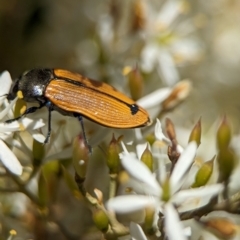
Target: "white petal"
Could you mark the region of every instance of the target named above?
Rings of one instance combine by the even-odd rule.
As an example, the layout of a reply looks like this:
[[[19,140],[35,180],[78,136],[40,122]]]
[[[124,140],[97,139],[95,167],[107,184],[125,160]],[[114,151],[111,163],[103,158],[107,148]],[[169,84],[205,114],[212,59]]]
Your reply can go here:
[[[180,221],[179,216],[176,210],[171,203],[167,203],[164,208],[165,222],[166,234],[169,240],[187,240],[186,236],[185,238],[183,227]]]
[[[160,11],[158,16],[157,19],[158,24],[161,24],[162,27],[162,24],[166,28],[179,16],[181,11],[183,2],[181,1],[166,1],[161,8],[161,11]]]
[[[29,131],[29,132],[33,138],[37,141],[41,143],[44,143],[45,139],[46,141],[46,136],[45,136],[42,134],[36,131]]]
[[[172,86],[177,83],[180,79],[179,74],[177,70],[173,59],[169,52],[166,50],[162,49],[161,52],[158,57],[158,69],[157,67],[160,77],[161,75],[163,79],[167,85],[168,86]]]
[[[138,159],[140,159],[142,155],[146,148],[147,146],[149,150],[149,144],[147,143],[143,143],[141,144],[137,144],[136,149]]]
[[[18,122],[19,121],[14,121],[10,123],[0,123],[0,131],[1,133],[12,132],[18,131],[21,129],[19,128],[20,126]]]
[[[182,60],[183,62],[187,61],[191,61],[198,60],[201,55],[201,45],[198,41],[197,39],[195,42],[195,40],[187,38],[183,38],[185,39],[180,39],[177,41],[175,41],[171,47],[174,54],[175,55],[177,55],[182,56]],[[191,26],[182,26],[182,28],[190,30]]]
[[[192,230],[190,226],[186,227],[183,229],[183,230],[185,237],[186,235],[189,240],[192,234]]]
[[[170,89],[172,88],[161,88],[145,96],[137,101],[137,102],[141,107],[146,108],[151,108],[157,106],[160,108],[161,103],[168,97],[172,90]]]
[[[28,129],[28,131],[34,139],[41,143],[44,143],[46,136],[39,132],[38,129],[44,127],[45,125],[45,124],[42,118],[37,120],[28,118],[29,117],[24,117],[26,118],[21,119],[21,121],[24,126],[24,127]]]
[[[137,141],[141,141],[143,139],[143,135],[141,129],[140,128],[136,128],[134,129],[135,135],[135,137]],[[125,134],[124,137],[125,139]]]
[[[129,154],[129,153],[124,143],[121,141],[121,145],[122,147],[124,152],[122,153],[120,153],[120,159],[122,154],[124,155],[125,154]]]
[[[134,178],[141,182],[142,182],[147,185],[146,192],[146,194],[152,194],[156,196],[160,196],[161,192],[160,186],[159,185],[153,174],[151,172],[146,166],[146,165],[137,159],[136,157],[129,154],[122,154],[121,158],[121,162],[126,171]]]
[[[16,175],[21,175],[22,173],[22,167],[20,163],[16,157],[13,153],[1,139],[0,141],[0,158],[4,166],[11,172]]]
[[[17,101],[17,97],[12,101],[11,102],[11,103],[6,106],[1,112],[0,115],[0,119],[1,119],[11,112],[13,112],[11,110],[13,106],[16,102]]]
[[[43,120],[44,119],[39,119],[37,120],[26,117],[25,117],[21,119],[21,121],[25,128],[29,128],[35,130],[40,128],[44,126],[45,126],[45,124]]]
[[[155,66],[156,61],[159,51],[159,47],[158,45],[153,43],[148,43],[143,49],[141,55],[141,69],[146,72],[152,72],[152,71]]]
[[[191,142],[190,142],[186,148],[182,153],[177,162],[170,178],[170,182],[173,193],[177,191],[180,188],[187,171],[189,170],[194,160],[195,154],[196,156],[197,145],[195,141]]]
[[[158,182],[161,183],[165,181],[167,174],[167,164],[169,164],[169,159],[167,153],[167,148],[168,146],[164,144],[160,143],[156,141],[153,145],[152,148],[152,152],[153,156],[156,161],[156,166],[158,166],[156,172]]]
[[[147,240],[147,238],[144,233],[141,227],[139,227],[141,226],[133,222],[131,222],[130,225],[130,231],[131,237],[135,240]]]
[[[181,154],[184,150],[182,146],[178,144],[177,147],[177,151]]]
[[[0,79],[0,96],[2,96],[9,93],[10,88],[12,83],[12,80],[10,75],[8,71],[5,71],[1,74]]]
[[[168,145],[172,144],[171,143],[170,139],[169,139],[166,137],[165,136],[163,133],[161,123],[159,119],[156,119],[155,132],[155,136],[157,140],[163,141]]]
[[[98,32],[99,33],[102,40],[104,44],[109,45],[111,43],[112,43],[114,36],[112,22],[113,22],[111,17],[109,16],[111,15],[104,14],[104,15],[100,17],[100,19],[97,24]]]
[[[149,206],[153,206],[155,207],[157,203],[155,199],[155,198],[149,196],[137,195],[127,195],[123,196],[119,196],[111,199],[106,203],[106,207],[110,210],[120,213],[127,213],[132,212],[143,209]]]
[[[210,198],[222,192],[223,188],[223,185],[221,184],[216,184],[212,185],[206,186],[203,187],[190,189],[186,190],[182,190],[174,195],[172,199],[170,200],[175,201],[173,202],[179,204],[182,202],[186,200],[201,198]]]

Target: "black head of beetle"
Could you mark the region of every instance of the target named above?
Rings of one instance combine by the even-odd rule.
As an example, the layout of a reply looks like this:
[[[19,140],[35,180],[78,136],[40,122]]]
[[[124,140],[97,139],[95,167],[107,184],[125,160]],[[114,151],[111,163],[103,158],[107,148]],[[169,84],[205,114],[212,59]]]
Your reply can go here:
[[[16,97],[18,92],[21,91],[22,93],[23,99],[28,102],[44,102],[46,101],[44,95],[45,89],[50,80],[53,79],[52,69],[33,69],[22,75],[13,82],[9,93],[7,97],[8,100],[12,100]]]

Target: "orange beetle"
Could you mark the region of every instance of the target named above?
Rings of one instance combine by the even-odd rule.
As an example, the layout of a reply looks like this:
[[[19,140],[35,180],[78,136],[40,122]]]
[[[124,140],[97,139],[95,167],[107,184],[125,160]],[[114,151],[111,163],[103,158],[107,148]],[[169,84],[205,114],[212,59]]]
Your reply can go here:
[[[77,117],[81,123],[85,141],[86,139],[83,126],[82,117],[83,116],[103,126],[114,128],[133,128],[146,126],[150,124],[150,119],[148,113],[131,99],[124,95],[108,84],[90,79],[76,73],[60,69],[33,69],[24,74],[13,82],[7,98],[12,101],[16,96],[19,93],[26,102],[38,102],[39,106],[31,107],[27,109],[23,115],[17,118],[6,121],[11,122],[20,118],[24,115],[35,112],[37,110],[45,106],[47,107],[49,112],[48,129],[48,134],[45,140],[47,143],[51,132],[51,111],[56,110],[62,114]]]

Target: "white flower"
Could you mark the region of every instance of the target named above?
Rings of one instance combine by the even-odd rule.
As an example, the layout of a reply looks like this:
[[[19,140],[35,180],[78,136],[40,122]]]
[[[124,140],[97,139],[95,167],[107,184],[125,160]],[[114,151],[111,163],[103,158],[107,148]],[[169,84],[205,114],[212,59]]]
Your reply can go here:
[[[21,134],[18,138],[13,138],[13,132],[22,132],[26,129],[32,137],[41,142],[41,140],[46,138],[38,130],[46,124],[39,118],[35,121],[27,117],[23,117],[17,121],[14,121],[10,123],[4,123],[8,119],[13,119],[14,117],[12,109],[17,100],[17,97],[9,103],[6,97],[10,90],[11,84],[12,84],[12,80],[9,73],[5,70],[0,77],[0,108],[1,106],[0,119],[2,120],[0,123],[0,149],[1,155],[0,153],[1,160],[4,166],[12,173],[18,175],[22,174],[23,169],[20,163],[14,154],[2,140],[4,140],[9,146],[14,147],[25,153],[26,154],[27,152],[29,156],[31,156],[31,152],[27,146],[26,139],[22,139]]]
[[[22,167],[20,163],[16,157],[4,142],[3,140],[7,139],[11,134],[12,132],[17,131],[21,128],[20,127],[18,123],[14,123],[7,125],[3,123],[0,123],[0,159],[3,165],[12,173],[16,175],[21,175],[22,173]],[[0,113],[0,118],[3,119],[10,110],[11,107],[14,102],[13,103],[9,105],[6,100],[6,95],[9,91],[11,86],[12,81],[10,75],[7,71],[6,71],[1,74],[0,79],[0,101],[1,109],[3,109]]]
[[[187,11],[187,4],[185,1],[169,0],[164,3],[160,8],[151,3],[146,2],[145,6],[146,12],[146,25],[143,34],[146,43],[141,53],[141,66],[144,71],[148,72],[152,72],[155,66],[159,75],[163,80],[167,86],[171,86],[177,83],[180,79],[180,77],[176,65],[184,64],[190,62],[194,62],[201,58],[202,52],[200,43],[193,34],[195,30],[194,24],[193,24],[191,19],[178,21],[178,18],[183,16]]]
[[[132,154],[130,154],[125,150],[120,156],[122,164],[131,177],[141,183],[144,190],[144,195],[131,195],[119,196],[109,200],[107,204],[108,208],[117,212],[122,213],[130,212],[142,209],[145,207],[151,206],[155,208],[156,212],[161,211],[165,217],[166,233],[169,239],[186,239],[179,217],[178,212],[186,210],[185,205],[186,203],[188,210],[193,210],[207,203],[210,198],[222,191],[223,187],[221,184],[207,186],[195,189],[181,190],[182,185],[194,160],[197,149],[197,144],[191,141],[181,154],[169,178],[165,172],[165,179],[161,178],[160,182],[157,181],[155,174],[152,174],[148,168]],[[165,138],[161,132],[161,128],[157,127],[156,128],[155,136],[160,136],[164,139]],[[158,162],[163,161],[161,154],[158,158]],[[171,231],[173,223],[175,230]],[[166,192],[166,185],[169,190]],[[173,206],[178,206],[177,209]]]

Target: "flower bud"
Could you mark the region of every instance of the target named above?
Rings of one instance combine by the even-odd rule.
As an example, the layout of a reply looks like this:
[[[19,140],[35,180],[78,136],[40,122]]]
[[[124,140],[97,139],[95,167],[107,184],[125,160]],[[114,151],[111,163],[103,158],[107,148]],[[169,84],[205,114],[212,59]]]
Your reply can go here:
[[[162,109],[163,111],[167,111],[172,109],[174,108],[182,102],[189,95],[191,88],[191,83],[187,80],[183,80],[176,84],[172,90],[172,91],[168,97],[162,102]]]
[[[96,227],[100,230],[104,232],[106,232],[108,230],[109,220],[105,212],[101,209],[97,209],[93,211],[93,216],[92,214],[93,220],[94,222]]]
[[[217,145],[219,150],[226,148],[229,146],[231,139],[231,131],[230,126],[227,120],[226,116],[224,116],[220,125],[217,132]]]
[[[166,118],[166,131],[168,136],[171,141],[176,139],[175,127],[174,126],[173,122],[168,118]]]
[[[140,160],[148,167],[151,172],[153,172],[153,157],[151,152],[148,147],[149,146],[147,146],[142,155]]]
[[[108,147],[107,152],[107,165],[109,169],[110,174],[118,173],[120,169],[121,164],[120,163],[119,152],[120,154],[120,149],[118,140],[116,140],[114,134],[112,138],[112,139]]]
[[[197,144],[199,146],[201,142],[201,119],[199,119],[199,120],[195,126],[194,127],[190,135],[189,140],[188,142],[195,141]]]
[[[199,222],[211,232],[216,236],[221,239],[232,239],[237,233],[238,226],[226,218],[219,218],[215,217],[204,221],[200,220]]]
[[[143,86],[144,82],[141,74],[138,68],[138,67],[135,68],[130,70],[127,75],[128,81],[128,83],[132,99],[136,101],[137,100],[142,97],[143,90]]]
[[[136,0],[138,1],[134,1],[133,10],[132,16],[133,15],[132,27],[132,31],[136,31],[141,30],[144,26],[146,21],[145,16],[145,9],[142,0]]]
[[[79,176],[79,177],[83,179],[85,178],[88,164],[89,156],[89,150],[88,146],[86,146],[84,138],[82,135],[78,135],[74,140],[73,143],[73,155],[72,157],[73,161],[73,165],[76,172]]]
[[[156,140],[154,133],[152,133],[148,134],[145,138],[145,139],[150,145],[151,147]]]
[[[213,165],[215,157],[215,155],[211,160],[204,163],[198,171],[196,175],[194,184],[192,186],[193,188],[202,187],[200,186],[205,186],[210,178],[212,174],[213,170]]]

